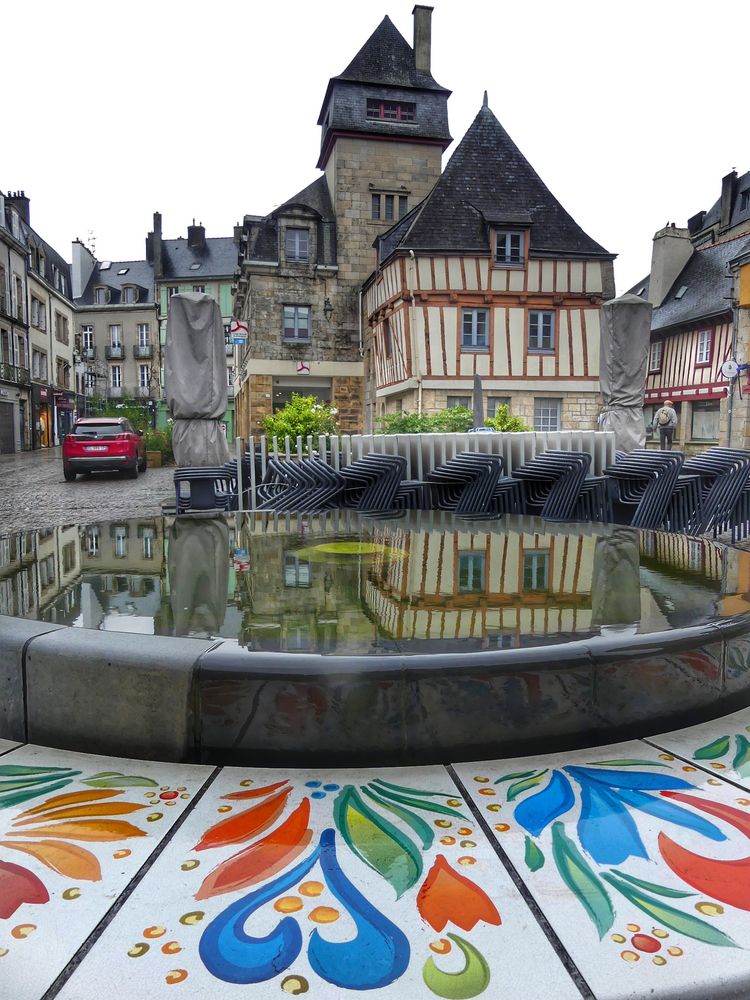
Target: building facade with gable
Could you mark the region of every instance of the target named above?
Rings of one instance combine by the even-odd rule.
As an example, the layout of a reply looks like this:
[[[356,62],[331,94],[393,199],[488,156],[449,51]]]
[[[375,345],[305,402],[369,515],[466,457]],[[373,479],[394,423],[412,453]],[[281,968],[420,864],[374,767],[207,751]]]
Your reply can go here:
[[[599,387],[600,305],[614,294],[613,257],[581,229],[550,192],[491,111],[486,100],[430,194],[377,241],[377,269],[364,286],[364,310],[371,333],[375,415],[401,410],[433,412],[455,405],[471,406],[474,375],[482,376],[485,410],[491,417],[501,404],[537,430],[594,428],[600,406]]]
[[[293,392],[316,396],[336,407],[339,426],[348,433],[363,430],[365,403],[365,373],[368,332],[362,321],[361,296],[363,283],[376,265],[372,242],[426,197],[440,176],[442,151],[451,143],[446,105],[450,92],[431,77],[431,7],[414,7],[414,46],[409,44],[386,16],[344,71],[329,81],[318,121],[322,131],[318,167],[323,174],[267,216],[246,215],[240,233],[240,254],[234,315],[249,331],[248,348],[241,359],[238,400],[239,426],[242,435],[258,434],[265,416],[286,404]]]
[[[737,385],[722,375],[722,363],[733,358],[742,363],[750,362],[750,172],[740,176],[734,171],[722,178],[721,195],[711,209],[694,214],[683,229],[672,223],[654,234],[650,274],[630,290],[653,303],[650,350],[645,394],[644,419],[648,429],[656,411],[669,397],[679,417],[674,442],[689,453],[717,444],[748,447],[750,443],[749,412],[746,393],[750,386],[746,372],[741,377],[743,399]]]
[[[13,196],[0,194],[0,454],[9,453],[28,448],[31,434],[30,419],[30,404],[31,390],[28,357],[28,322],[25,235],[22,228],[22,218],[17,205],[13,204]]]

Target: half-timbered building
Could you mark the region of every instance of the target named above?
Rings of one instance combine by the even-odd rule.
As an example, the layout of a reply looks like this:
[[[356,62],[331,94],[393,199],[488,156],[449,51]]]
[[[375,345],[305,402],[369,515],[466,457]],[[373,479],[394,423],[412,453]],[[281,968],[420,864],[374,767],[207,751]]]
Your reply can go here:
[[[371,332],[371,394],[376,416],[399,410],[432,412],[457,404],[470,405],[474,375],[482,376],[486,412],[490,415],[503,403],[537,430],[593,428],[599,408],[600,303],[614,295],[613,255],[588,236],[553,196],[489,108],[486,101],[429,195],[376,241],[378,266],[364,286],[364,310]]]
[[[721,197],[709,211],[699,212],[689,220],[686,229],[670,224],[654,235],[651,274],[631,290],[654,304],[643,417],[649,429],[655,412],[665,399],[671,399],[679,417],[674,442],[688,452],[701,450],[710,445],[730,443],[746,447],[749,439],[747,396],[722,375],[722,364],[731,358],[745,364],[750,358],[750,172],[739,178],[735,171],[723,178]],[[747,375],[742,375],[743,390],[747,388]]]

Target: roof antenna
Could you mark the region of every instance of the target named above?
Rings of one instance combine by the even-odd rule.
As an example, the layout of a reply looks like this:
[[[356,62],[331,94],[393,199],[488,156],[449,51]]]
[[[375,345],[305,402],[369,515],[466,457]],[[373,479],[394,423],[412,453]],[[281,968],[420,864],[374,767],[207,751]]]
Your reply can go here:
[[[483,102],[483,107],[488,107],[488,95],[487,90],[484,91]]]

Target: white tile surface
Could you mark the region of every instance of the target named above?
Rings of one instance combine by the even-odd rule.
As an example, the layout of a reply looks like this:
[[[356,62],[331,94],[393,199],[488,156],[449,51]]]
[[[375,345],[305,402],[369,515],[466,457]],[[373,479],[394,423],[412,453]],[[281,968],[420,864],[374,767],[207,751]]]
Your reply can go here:
[[[56,779],[38,786],[43,789],[35,798],[0,809],[0,996],[5,1000],[39,1000],[183,812],[211,772],[212,768],[94,756],[27,745],[0,757],[0,787],[8,796],[8,785],[41,775],[13,775],[10,768],[64,768]],[[66,875],[47,866],[39,858],[9,846],[23,843],[37,845],[42,841],[65,852]],[[104,771],[148,779],[156,784],[107,789],[83,783]],[[116,791],[85,801],[64,803],[28,818],[21,814],[59,796]],[[121,838],[126,827],[101,825],[109,821],[128,824],[144,835]],[[67,824],[80,824],[69,828],[70,838],[55,837],[49,830]],[[21,885],[21,898],[37,897],[38,902],[23,901],[11,914]],[[78,809],[78,815],[59,816],[61,809]],[[52,863],[59,863],[60,853],[46,855]],[[136,804],[137,810],[122,811],[125,803]],[[91,835],[105,836],[110,840],[83,839]],[[105,776],[94,780],[103,783],[118,778]],[[99,824],[86,830],[80,825],[85,822]],[[111,807],[120,807],[120,815],[112,814]],[[114,856],[127,850],[125,858]]]
[[[746,996],[750,973],[750,892],[741,885],[749,866],[721,871],[710,862],[690,861],[693,884],[688,884],[662,858],[661,850],[674,851],[659,832],[693,853],[726,862],[750,856],[750,801],[735,787],[636,741],[619,745],[561,754],[457,765],[455,770],[596,996],[604,1000],[647,997],[704,998]],[[688,935],[686,924],[675,930],[675,914],[645,912],[602,877],[614,871],[687,895],[670,897],[621,881],[688,919],[703,921],[701,933],[724,932],[738,947],[711,945]],[[657,775],[688,782],[689,790],[671,790],[693,802],[659,794],[660,790],[625,791],[625,796],[635,796],[642,807],[624,806],[617,782],[642,784]],[[700,832],[644,811],[643,803],[661,811],[678,805],[684,812],[673,815],[694,825],[708,820],[725,840],[708,839],[705,826]],[[695,802],[734,808],[732,815],[744,832],[697,806]],[[578,824],[582,811],[581,788],[594,789],[585,823]],[[566,862],[570,880],[576,879],[585,901],[581,901],[563,878]],[[624,759],[647,762],[633,766],[596,764]],[[739,905],[726,902],[728,881]],[[563,769],[592,765],[583,775]],[[585,908],[599,913],[600,931]],[[710,883],[716,896],[704,891],[711,877],[718,879]],[[517,772],[520,776],[496,783],[501,777]],[[528,837],[523,825],[534,828],[535,837]],[[639,842],[648,858],[637,856]]]
[[[0,739],[0,755],[4,754],[11,750],[20,745],[18,743],[6,740]]]
[[[720,719],[650,737],[649,741],[666,750],[682,756],[701,767],[737,782],[750,789],[750,709],[744,709]]]
[[[365,993],[376,998],[435,998],[423,979],[423,967],[430,956],[439,970],[459,972],[466,961],[455,943],[444,956],[432,952],[429,945],[454,933],[478,950],[489,968],[490,982],[482,987],[484,997],[577,998],[579,993],[442,767],[401,769],[292,772],[227,767],[221,772],[59,995],[60,1000],[96,1000],[109,995],[128,1000],[174,996],[169,974],[184,978],[178,995],[205,998],[266,998],[285,995],[291,989],[290,976],[305,978],[311,997],[329,1000]],[[316,849],[324,830],[333,830],[334,802],[348,783],[360,788],[377,777],[405,787],[444,794],[407,796],[420,801],[457,809],[465,818],[413,808],[434,840],[425,850],[415,830],[361,792],[362,798],[379,817],[386,817],[413,845],[412,856],[420,859],[399,899],[391,882],[353,853],[336,831],[334,850],[344,876],[380,914],[369,918],[377,925],[385,916],[409,942],[406,955],[403,940],[392,948],[409,963],[396,979],[377,961],[377,943],[349,958],[349,986],[333,981],[347,961],[334,959],[332,979],[313,969],[316,929],[325,942],[344,942],[355,938],[352,897],[334,896],[335,874],[318,860],[309,871],[295,872],[289,884],[272,888],[264,905],[240,920],[245,933],[253,938],[272,934],[282,918],[273,901],[289,899],[288,921],[295,920],[301,929],[301,947],[296,957],[278,959],[279,968],[258,981],[239,985],[226,981],[215,961],[216,947],[209,944],[212,923],[228,908],[301,867]],[[223,846],[194,850],[208,829],[280,794],[285,798],[284,808],[271,830],[309,803],[310,844],[274,874],[261,874],[255,885],[242,885],[224,894],[196,899],[203,881],[216,866],[268,832]],[[463,897],[447,895],[443,908],[437,904],[437,885],[427,897],[463,926],[450,922],[437,931],[422,919],[417,908],[418,893],[438,855],[442,856],[454,872],[482,888],[482,894],[462,887]],[[226,800],[225,796],[283,781],[288,776],[293,789],[286,798],[283,788],[249,801]],[[362,827],[357,842],[366,850],[375,845],[373,827]],[[313,922],[323,906],[338,912],[340,918],[325,924]],[[352,983],[377,974],[383,977],[380,984],[363,991]],[[473,908],[480,905],[490,920],[469,920]],[[197,910],[203,917],[189,925],[179,919]],[[321,895],[306,895],[310,881],[319,883]],[[404,871],[401,861],[383,871]],[[247,968],[253,961],[245,953],[242,960]],[[495,907],[503,923],[493,923]],[[317,788],[305,786],[306,781],[320,782]],[[355,827],[356,817],[345,810]]]

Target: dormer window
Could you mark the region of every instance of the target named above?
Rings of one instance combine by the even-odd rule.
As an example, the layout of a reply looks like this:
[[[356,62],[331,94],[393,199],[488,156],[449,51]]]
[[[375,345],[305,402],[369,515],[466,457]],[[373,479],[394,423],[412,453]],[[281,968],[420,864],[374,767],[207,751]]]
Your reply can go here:
[[[97,286],[94,290],[94,305],[106,305],[109,300],[109,290],[104,286]]]
[[[739,210],[742,212],[747,211],[750,206],[750,188],[741,191],[740,196],[740,203]]]
[[[515,231],[496,231],[495,236],[495,263],[504,266],[512,265],[516,266],[524,264],[524,233]]]
[[[367,99],[367,118],[373,120],[396,121],[404,123],[414,123],[416,115],[416,104],[411,102],[391,101],[376,99]]]
[[[286,260],[292,262],[307,262],[309,257],[309,234],[307,229],[295,228],[286,228],[285,239],[285,252]]]
[[[126,285],[122,287],[121,298],[121,302],[124,304],[135,304],[138,300],[138,296],[136,287],[132,285]]]

